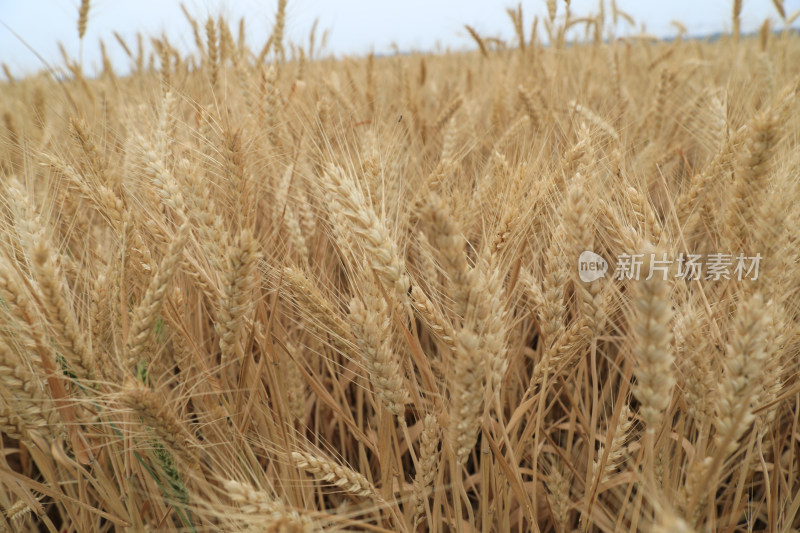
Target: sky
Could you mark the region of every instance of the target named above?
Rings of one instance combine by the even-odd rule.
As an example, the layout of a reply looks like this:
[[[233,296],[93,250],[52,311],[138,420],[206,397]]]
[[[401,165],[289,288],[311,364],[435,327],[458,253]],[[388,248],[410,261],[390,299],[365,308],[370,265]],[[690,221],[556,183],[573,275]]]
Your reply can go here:
[[[515,1],[483,0],[288,0],[286,28],[287,39],[305,44],[314,21],[318,19],[318,43],[323,29],[329,31],[326,52],[341,56],[391,52],[393,43],[401,50],[469,49],[475,46],[462,26],[469,23],[481,36],[496,36],[513,40],[514,31],[504,8],[516,5]],[[15,75],[35,72],[44,67],[37,54],[50,64],[61,65],[58,43],[62,42],[73,59],[82,55],[85,72],[96,72],[100,66],[99,40],[105,41],[116,70],[125,71],[129,61],[112,36],[115,30],[131,45],[138,31],[150,36],[166,34],[172,44],[183,51],[195,50],[190,27],[180,9],[180,0],[93,0],[82,52],[77,29],[79,0],[0,0],[0,63],[6,63]],[[638,21],[635,28],[621,21],[616,35],[638,33],[643,25],[647,33],[663,37],[675,36],[677,31],[670,21],[677,20],[684,24],[693,36],[731,30],[731,0],[617,0],[617,6]],[[183,0],[191,15],[203,21],[210,15],[224,14],[237,28],[239,18],[244,17],[248,39],[254,49],[259,50],[272,29],[278,0]],[[771,0],[743,0],[742,31],[756,31],[766,17],[772,19],[774,29],[783,25]],[[547,13],[545,0],[522,1],[525,28],[529,30],[534,16],[545,18]],[[571,0],[571,10],[575,17],[598,13],[600,0]],[[782,0],[787,16],[800,10],[800,0]],[[564,15],[564,1],[558,0],[558,15]],[[606,0],[606,14],[611,12],[610,0]]]

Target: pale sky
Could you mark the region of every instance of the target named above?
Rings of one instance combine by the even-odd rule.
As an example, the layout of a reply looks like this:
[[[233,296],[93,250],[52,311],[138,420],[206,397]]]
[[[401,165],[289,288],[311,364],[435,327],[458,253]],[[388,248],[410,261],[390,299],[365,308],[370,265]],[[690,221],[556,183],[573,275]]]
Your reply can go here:
[[[504,8],[517,5],[515,1],[489,0],[411,0],[399,1],[377,0],[288,0],[286,36],[294,42],[306,42],[314,19],[319,19],[318,43],[321,30],[329,30],[327,52],[342,55],[390,52],[393,41],[402,50],[435,50],[437,46],[454,49],[470,49],[475,45],[463,29],[464,24],[470,24],[482,35],[513,39],[513,29]],[[0,0],[0,62],[6,63],[14,73],[35,72],[43,65],[9,28],[47,61],[61,65],[57,42],[62,41],[73,58],[81,52],[76,28],[80,0]],[[132,45],[139,30],[147,36],[157,36],[165,32],[172,44],[185,51],[194,50],[192,32],[180,9],[180,0],[92,0],[83,53],[85,71],[94,72],[100,63],[98,41],[104,39],[116,69],[125,70],[128,61],[111,34],[116,30]],[[731,30],[731,0],[617,0],[617,5],[646,27],[647,32],[660,36],[674,36],[677,30],[669,22],[680,20],[692,34],[699,35]],[[240,17],[245,16],[248,40],[257,51],[266,40],[273,23],[278,0],[184,0],[186,8],[202,22],[211,14],[225,13],[235,30]],[[774,29],[783,26],[771,0],[743,0],[742,31],[756,31],[766,17],[772,19]],[[535,15],[546,17],[545,0],[522,1],[527,32]],[[599,0],[571,0],[571,10],[576,17],[598,12]],[[800,0],[783,0],[788,16],[800,9]],[[620,21],[619,34],[639,31]],[[564,0],[558,0],[559,15],[563,15]],[[610,16],[610,0],[606,0],[606,13]]]

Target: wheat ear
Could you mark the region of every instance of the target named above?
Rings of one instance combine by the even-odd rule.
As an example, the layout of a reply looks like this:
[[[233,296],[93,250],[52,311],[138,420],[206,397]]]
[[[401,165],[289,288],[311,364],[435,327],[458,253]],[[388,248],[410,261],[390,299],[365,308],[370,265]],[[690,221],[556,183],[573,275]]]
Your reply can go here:
[[[163,400],[150,389],[140,385],[132,385],[128,384],[123,390],[120,397],[120,402],[125,406],[134,411],[141,417],[144,424],[152,429],[155,434],[179,457],[192,467],[199,468],[199,463],[195,446],[195,440],[184,423]]]
[[[12,438],[21,439],[26,439],[32,434],[41,433],[45,434],[55,430],[59,427],[59,421],[51,398],[46,394],[43,383],[12,351],[4,339],[0,338],[0,396],[3,400],[0,406],[0,430]]]
[[[82,0],[79,8],[78,31],[80,41],[84,38],[86,32],[88,20],[88,16],[90,7],[90,0]]]
[[[362,475],[329,459],[306,452],[295,451],[290,454],[295,465],[300,469],[313,475],[316,479],[330,483],[354,495],[364,497],[371,497],[377,500],[381,500],[374,486]]]
[[[427,414],[423,422],[423,428],[420,438],[419,462],[417,466],[417,472],[413,485],[414,531],[424,518],[426,511],[428,495],[436,474],[439,457],[438,452],[440,428],[435,415]]]
[[[412,305],[417,311],[420,317],[425,323],[434,335],[447,345],[451,350],[455,348],[455,332],[451,322],[435,305],[419,287],[415,286],[412,289]]]
[[[223,295],[219,317],[219,324],[220,348],[223,366],[233,360],[241,360],[243,353],[240,341],[241,334],[245,319],[253,305],[254,299],[252,294],[259,282],[257,264],[259,256],[258,249],[258,243],[250,230],[243,230],[228,250],[226,270],[223,275],[224,283]]]
[[[388,306],[380,295],[368,290],[362,300],[355,298],[350,301],[350,318],[354,335],[361,349],[369,379],[378,395],[390,413],[396,416],[402,415],[408,394],[404,387],[400,366],[392,356],[391,347],[391,318]]]
[[[259,526],[264,527],[271,531],[285,531],[302,532],[319,531],[320,529],[312,520],[261,490],[257,489],[251,485],[231,480],[226,480],[221,483],[227,495],[237,506],[237,510],[246,515],[257,515],[259,519]]]
[[[48,243],[43,240],[38,243],[34,252],[33,268],[43,297],[43,305],[47,321],[54,333],[54,338],[72,365],[78,369],[82,378],[92,378],[94,374],[94,357],[82,334],[74,312],[65,299],[67,288]]]
[[[463,464],[467,459],[475,443],[480,425],[481,406],[485,388],[483,365],[483,355],[480,349],[480,339],[475,333],[463,328],[456,336],[456,348],[454,356],[454,369],[450,394],[451,398],[451,404],[449,410],[450,421],[448,427],[448,438],[459,464]]]
[[[141,301],[134,311],[128,338],[126,354],[128,368],[134,368],[139,361],[151,331],[157,320],[169,283],[175,272],[182,256],[184,247],[189,237],[190,231],[189,221],[187,219],[179,228],[167,250]]]
[[[662,421],[664,412],[670,401],[672,388],[675,382],[673,360],[671,324],[672,314],[669,283],[656,273],[649,279],[641,279],[634,282],[633,289],[633,307],[634,313],[632,317],[633,345],[632,351],[636,361],[635,373],[637,381],[634,393],[641,403],[640,412],[649,431],[654,431]],[[643,277],[650,274],[651,258],[657,254],[653,246],[646,242],[642,249],[644,259],[642,267]]]
[[[397,303],[404,304],[408,302],[409,281],[405,271],[405,263],[399,252],[397,245],[391,237],[386,226],[378,217],[352,178],[340,167],[331,165],[323,177],[322,184],[333,197],[340,213],[348,223],[348,228],[363,247],[371,267],[378,275],[387,290],[392,291]]]
[[[759,390],[763,377],[764,367],[770,353],[768,349],[769,315],[766,311],[766,305],[760,293],[756,293],[748,301],[741,303],[736,316],[731,340],[726,349],[725,378],[722,382],[721,393],[718,397],[715,424],[716,433],[714,442],[717,449],[723,450],[726,457],[738,449],[738,441],[751,425],[755,417],[752,411],[752,399]]]

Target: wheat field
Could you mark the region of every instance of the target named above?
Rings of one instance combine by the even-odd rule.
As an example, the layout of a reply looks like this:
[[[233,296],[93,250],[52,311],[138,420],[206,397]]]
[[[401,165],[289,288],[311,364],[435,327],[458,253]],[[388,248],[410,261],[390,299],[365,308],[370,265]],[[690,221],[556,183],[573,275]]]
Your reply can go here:
[[[315,32],[300,46],[283,39],[286,1],[281,0],[268,43],[249,43],[243,22],[185,15],[197,49],[183,55],[164,37],[112,42],[129,54],[131,73],[116,73],[107,55],[96,77],[67,55],[59,70],[0,81],[0,531],[98,532],[190,531],[611,532],[800,531],[800,190],[800,34],[764,25],[759,35],[739,35],[740,0],[733,3],[733,33],[716,39],[607,38],[622,10],[587,19],[548,1],[549,16],[527,27],[520,7],[507,10],[517,38],[509,43],[470,32],[475,52],[333,58],[321,53]],[[76,15],[81,38],[93,20],[86,0]]]

